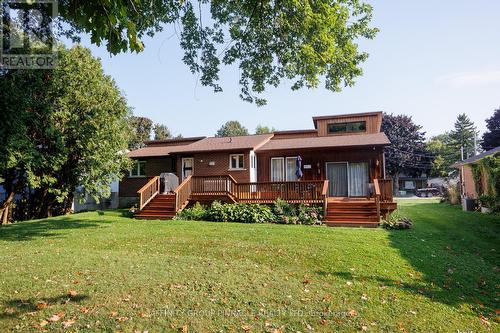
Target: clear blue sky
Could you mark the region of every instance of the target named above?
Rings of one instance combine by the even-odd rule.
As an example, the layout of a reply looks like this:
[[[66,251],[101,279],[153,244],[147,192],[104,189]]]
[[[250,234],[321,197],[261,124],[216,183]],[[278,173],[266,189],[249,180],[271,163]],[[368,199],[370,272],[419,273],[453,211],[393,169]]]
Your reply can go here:
[[[292,92],[288,81],[277,89],[270,89],[267,94],[268,105],[260,108],[239,99],[238,68],[224,68],[222,75],[223,92],[214,94],[210,88],[202,87],[181,61],[182,53],[172,27],[167,27],[163,32],[145,40],[146,50],[139,54],[123,54],[111,57],[103,47],[92,46],[85,39],[83,45],[91,47],[93,54],[101,58],[106,73],[112,76],[125,94],[136,115],[146,116],[157,122],[166,124],[174,133],[186,136],[211,135],[227,120],[238,120],[252,132],[258,124],[273,126],[278,129],[299,129],[312,127],[311,116],[381,110],[390,113],[411,115],[417,123],[423,125],[429,137],[451,129],[458,113],[467,113],[481,131],[485,128],[484,120],[492,115],[494,109],[500,107],[500,0],[446,0],[396,1],[368,0],[374,7],[374,25],[381,30],[374,40],[363,42],[360,47],[371,55],[363,66],[364,74],[353,88],[345,88],[341,93],[332,93],[323,88]]]

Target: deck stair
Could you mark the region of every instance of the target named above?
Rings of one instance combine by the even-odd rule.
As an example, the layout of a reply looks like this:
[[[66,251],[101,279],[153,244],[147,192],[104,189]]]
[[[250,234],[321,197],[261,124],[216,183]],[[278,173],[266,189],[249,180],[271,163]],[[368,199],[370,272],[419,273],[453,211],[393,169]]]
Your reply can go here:
[[[374,200],[366,199],[354,199],[328,199],[324,221],[325,224],[329,226],[363,227],[377,227],[379,223],[379,220],[377,212],[377,205]]]
[[[173,218],[176,214],[176,194],[157,194],[142,210],[135,214],[135,218],[142,219],[169,219]]]

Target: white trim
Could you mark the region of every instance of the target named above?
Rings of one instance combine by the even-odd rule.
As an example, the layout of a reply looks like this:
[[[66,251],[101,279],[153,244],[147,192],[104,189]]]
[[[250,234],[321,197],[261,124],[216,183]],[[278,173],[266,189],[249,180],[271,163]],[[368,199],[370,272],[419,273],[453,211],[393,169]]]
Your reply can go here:
[[[246,170],[245,167],[245,154],[239,153],[237,154],[230,154],[229,157],[229,171],[235,171]],[[242,165],[239,167],[233,168],[232,165],[232,157],[234,156],[241,156],[242,158]],[[238,160],[239,162],[239,159]]]

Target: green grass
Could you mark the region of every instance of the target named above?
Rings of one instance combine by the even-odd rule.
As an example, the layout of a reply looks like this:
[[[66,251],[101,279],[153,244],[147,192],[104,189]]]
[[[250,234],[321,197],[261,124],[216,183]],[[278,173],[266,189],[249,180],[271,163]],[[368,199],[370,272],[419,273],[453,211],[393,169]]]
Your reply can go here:
[[[148,330],[152,332],[182,331],[183,326],[191,332],[237,332],[247,330],[259,332],[278,330],[285,332],[319,332],[368,330],[374,332],[459,332],[498,331],[500,225],[498,217],[463,212],[458,208],[423,200],[405,200],[400,202],[401,211],[415,220],[414,229],[404,231],[227,223],[173,221],[141,221],[128,218],[119,211],[93,212],[10,225],[0,227],[0,331],[39,331],[43,329],[52,332],[71,330],[83,332]],[[59,321],[43,322],[61,311],[65,314]],[[77,291],[76,296],[67,296],[70,290]],[[75,322],[65,330],[62,322],[69,324]]]

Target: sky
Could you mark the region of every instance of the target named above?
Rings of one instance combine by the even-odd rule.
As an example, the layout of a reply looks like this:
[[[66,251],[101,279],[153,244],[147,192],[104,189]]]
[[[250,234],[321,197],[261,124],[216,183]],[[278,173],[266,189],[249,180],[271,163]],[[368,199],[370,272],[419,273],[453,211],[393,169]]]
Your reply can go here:
[[[216,93],[210,88],[202,86],[182,61],[182,50],[179,46],[179,39],[172,27],[167,26],[164,31],[144,40],[146,50],[140,54],[130,53],[111,56],[103,46],[97,47],[84,38],[82,44],[91,48],[93,54],[101,58],[105,72],[113,77],[133,108],[135,115],[148,117],[155,122],[167,125],[175,135],[192,136],[213,136],[219,127],[228,120],[238,120],[252,132],[258,124],[270,126],[280,130],[313,128],[312,116],[377,111],[412,116],[416,123],[422,125],[428,137],[451,130],[458,114],[466,113],[483,133],[486,121],[500,105],[500,0],[431,0],[409,1],[367,0],[374,8],[373,25],[381,30],[374,40],[360,41],[360,49],[369,53],[369,58],[362,66],[364,73],[353,87],[344,88],[340,93],[331,92],[322,87],[312,90],[291,91],[289,81],[276,88],[270,88],[266,94],[268,105],[262,108],[239,99],[238,67],[224,67],[221,74],[222,93]]]

